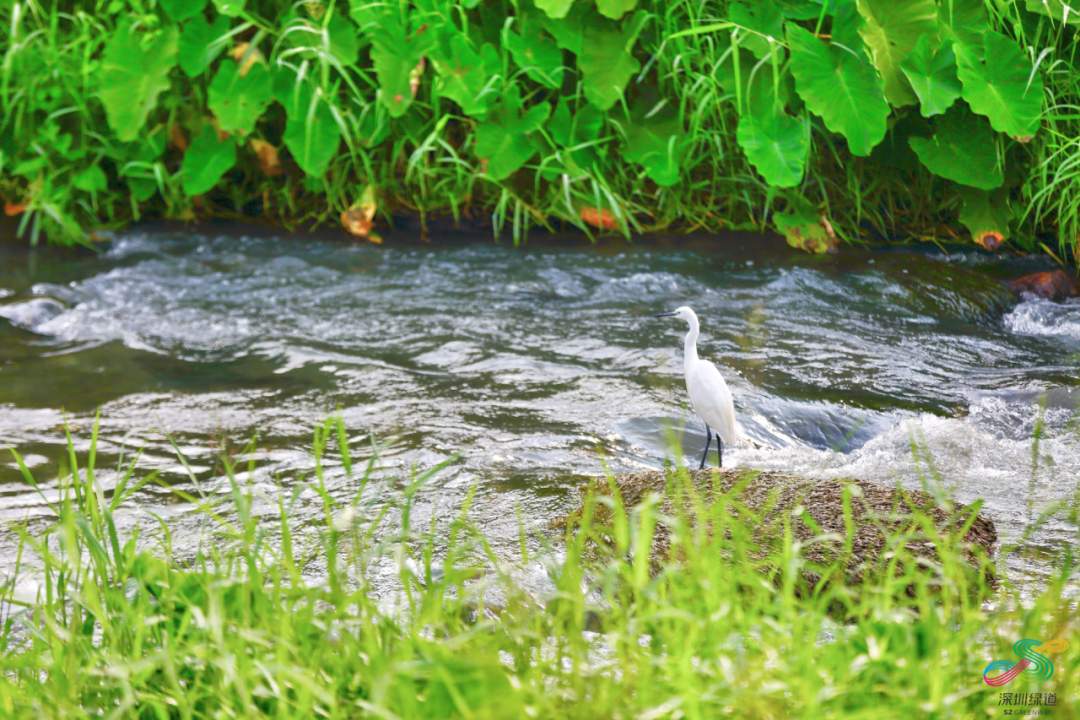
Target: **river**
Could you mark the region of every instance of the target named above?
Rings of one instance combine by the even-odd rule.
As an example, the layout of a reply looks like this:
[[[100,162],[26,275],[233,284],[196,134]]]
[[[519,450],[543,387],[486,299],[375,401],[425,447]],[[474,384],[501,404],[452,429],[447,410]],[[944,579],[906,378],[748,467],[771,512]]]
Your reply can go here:
[[[814,258],[757,235],[588,243],[537,239],[521,249],[480,237],[434,238],[428,243],[389,236],[384,246],[231,227],[184,229],[148,226],[116,235],[96,253],[0,246],[0,444],[20,451],[47,492],[54,494],[65,448],[65,412],[78,451],[87,452],[95,412],[100,408],[99,477],[108,487],[120,448],[143,448],[140,466],[180,489],[195,492],[165,433],[179,445],[208,492],[222,488],[215,452],[237,453],[256,435],[255,472],[242,478],[270,498],[310,477],[312,427],[340,408],[357,462],[371,458],[372,437],[383,443],[374,484],[393,484],[461,453],[432,479],[418,498],[417,522],[452,517],[474,483],[478,491],[470,514],[501,554],[517,553],[520,519],[540,526],[571,508],[579,486],[607,466],[616,471],[661,467],[674,454],[665,428],[674,428],[682,461],[697,464],[705,429],[688,411],[682,375],[682,325],[652,315],[689,304],[702,319],[699,353],[717,364],[732,389],[745,441],[724,451],[725,465],[788,470],[820,477],[858,477],[917,489],[938,476],[958,501],[983,499],[1004,543],[1018,540],[1037,513],[1057,502],[1072,503],[1080,489],[1080,448],[1075,419],[1080,342],[1080,304],[1055,304],[1035,298],[975,305],[965,289],[1046,266],[1035,260],[924,247],[892,249],[843,247],[837,257]],[[1054,569],[1048,554],[1076,538],[1076,528],[1059,512],[1006,560],[1012,579],[1036,587]],[[160,485],[146,485],[124,516],[147,526],[150,510],[169,525],[179,544],[199,529],[192,507]],[[0,458],[0,521],[42,523],[50,511],[21,479],[11,454]],[[346,498],[356,486],[333,453],[326,460],[330,493]],[[0,538],[0,568],[14,563],[14,534]]]

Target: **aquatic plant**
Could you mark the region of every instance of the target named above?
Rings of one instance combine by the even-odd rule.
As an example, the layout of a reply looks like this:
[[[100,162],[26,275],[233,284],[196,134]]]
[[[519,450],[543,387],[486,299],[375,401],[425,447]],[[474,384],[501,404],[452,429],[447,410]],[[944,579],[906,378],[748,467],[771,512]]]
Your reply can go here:
[[[341,421],[331,420],[315,429],[313,475],[280,483],[277,497],[260,493],[225,454],[218,492],[192,478],[193,495],[176,486],[206,528],[199,551],[186,557],[174,552],[167,522],[123,533],[115,520],[156,475],[140,472],[137,458],[122,461],[108,487],[95,468],[96,431],[84,457],[72,448],[57,487],[41,487],[24,466],[25,481],[40,489],[54,516],[44,524],[8,523],[21,540],[14,570],[0,588],[0,712],[6,717],[378,717],[382,718],[645,717],[879,717],[882,706],[898,717],[968,717],[997,707],[1001,690],[982,681],[987,662],[1009,658],[1016,638],[1069,640],[1052,677],[1037,684],[1021,677],[1007,690],[1055,695],[1060,713],[1075,711],[1076,608],[1062,596],[1077,566],[1069,550],[1043,592],[1023,600],[1006,579],[994,604],[979,604],[987,589],[953,543],[940,542],[938,562],[902,562],[909,533],[932,532],[933,524],[918,518],[909,531],[893,536],[901,574],[870,577],[857,591],[840,583],[805,586],[804,547],[785,532],[771,558],[757,559],[747,536],[754,519],[722,498],[706,502],[677,471],[670,480],[698,518],[710,518],[713,533],[679,515],[664,517],[650,498],[630,510],[617,494],[589,496],[575,531],[561,540],[521,527],[521,555],[514,563],[497,554],[473,525],[475,489],[446,526],[420,526],[411,518],[421,492],[439,468],[411,476],[396,491],[353,462]],[[648,549],[657,524],[665,524],[678,559],[651,573]],[[551,590],[537,598],[514,578],[540,562],[547,568]],[[348,492],[328,492],[323,466],[331,453],[351,479]],[[377,597],[369,580],[374,569],[394,572],[398,591]],[[321,509],[313,526],[298,520],[297,511],[308,493]],[[582,562],[590,538],[614,550],[598,564]],[[609,523],[594,519],[602,505]]]
[[[374,188],[384,220],[396,209],[461,214],[491,213],[497,230],[510,222],[517,240],[533,225],[653,230],[671,226],[777,228],[796,246],[818,252],[859,237],[863,227],[948,239],[964,226],[977,244],[993,249],[1010,237],[1023,249],[1038,249],[1041,233],[1054,234],[1063,250],[1080,237],[1080,218],[1068,189],[1076,174],[1075,10],[1062,2],[954,0],[879,1],[765,0],[703,4],[679,0],[424,0],[402,3],[320,0],[284,5],[266,0],[86,0],[60,7],[24,0],[0,7],[0,194],[31,240],[79,241],[86,226],[114,225],[152,213],[183,219],[197,215],[258,216],[274,222],[325,221],[356,208],[366,188]]]

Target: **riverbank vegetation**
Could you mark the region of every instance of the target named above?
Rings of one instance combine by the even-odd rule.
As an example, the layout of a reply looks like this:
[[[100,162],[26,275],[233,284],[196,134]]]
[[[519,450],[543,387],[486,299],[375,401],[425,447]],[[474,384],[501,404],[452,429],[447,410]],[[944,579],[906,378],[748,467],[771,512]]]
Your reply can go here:
[[[1062,595],[1077,563],[1067,550],[1043,590],[1025,598],[1003,572],[1001,587],[992,589],[952,535],[939,535],[929,517],[920,517],[888,539],[893,548],[888,571],[869,573],[860,585],[806,581],[806,545],[785,532],[771,556],[761,558],[749,538],[755,512],[695,495],[683,471],[671,479],[701,523],[660,515],[655,501],[625,510],[618,495],[591,495],[572,531],[561,537],[521,528],[520,557],[512,561],[493,549],[471,522],[475,492],[443,526],[414,520],[424,490],[439,468],[392,483],[373,480],[371,466],[352,461],[341,423],[330,422],[316,430],[312,475],[254,484],[253,447],[220,459],[218,473],[169,490],[188,502],[202,534],[195,553],[175,553],[169,527],[140,502],[140,489],[158,478],[123,458],[114,474],[95,467],[94,442],[86,455],[72,450],[58,484],[39,485],[24,466],[25,481],[41,491],[53,514],[48,522],[6,524],[19,539],[17,567],[0,588],[0,711],[6,717],[547,718],[882,717],[972,718],[1003,714],[1001,691],[1039,693],[1042,706],[1053,696],[1059,713],[1075,712],[1076,607]],[[1069,640],[1070,648],[1052,658],[1059,669],[1040,683],[1022,676],[1005,689],[985,685],[982,674],[991,660],[1015,660],[1012,645],[1020,638]],[[673,559],[651,569],[648,549],[658,524],[668,526]],[[915,562],[906,545],[919,537],[937,542],[938,560]],[[520,580],[544,566],[551,586],[538,595]],[[330,467],[349,478],[332,494],[326,481]],[[587,544],[612,549],[600,559],[585,552]],[[306,502],[320,509],[313,515],[299,512]],[[594,520],[602,505],[610,524]],[[132,529],[132,512],[146,522]]]
[[[533,226],[629,232],[693,228],[777,229],[795,246],[818,252],[869,236],[970,241],[993,250],[1006,241],[1023,250],[1070,252],[1080,235],[1075,184],[1080,132],[1076,31],[1080,14],[1062,0],[916,0],[900,4],[875,0],[766,0],[702,3],[685,0],[413,0],[409,2],[224,0],[19,0],[0,7],[0,194],[24,238],[80,242],[89,228],[118,226],[138,218],[251,217],[288,226],[307,221],[340,223],[358,236],[379,240],[372,228],[403,212],[490,220],[518,240]]]

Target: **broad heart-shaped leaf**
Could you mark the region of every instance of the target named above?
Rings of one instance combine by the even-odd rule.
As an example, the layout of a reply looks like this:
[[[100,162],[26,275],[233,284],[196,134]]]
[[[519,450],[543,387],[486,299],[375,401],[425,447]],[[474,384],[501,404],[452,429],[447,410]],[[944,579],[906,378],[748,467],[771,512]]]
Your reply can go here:
[[[550,112],[550,104],[537,104],[521,115],[521,102],[517,85],[512,85],[504,95],[502,103],[489,111],[487,119],[476,126],[476,154],[485,164],[485,174],[490,178],[497,181],[505,179],[522,167],[538,151],[527,135],[543,126]]]
[[[681,180],[681,167],[683,162],[687,143],[686,133],[676,117],[663,120],[654,120],[631,124],[626,127],[626,146],[623,153],[627,159],[643,166],[649,177],[661,187],[671,187]]]
[[[307,82],[295,84],[290,98],[285,102],[287,121],[283,139],[297,163],[306,174],[313,177],[320,177],[325,173],[329,163],[337,151],[341,141],[341,132],[330,107],[324,98],[316,94]]]
[[[545,20],[545,27],[554,36],[559,47],[569,50],[577,55],[577,64],[584,77],[584,93],[588,101],[601,110],[608,110],[619,101],[630,78],[640,69],[640,65],[630,52],[641,26],[636,14],[624,20],[621,25],[609,19],[601,17],[593,8],[575,8],[571,16],[564,21]]]
[[[884,138],[889,107],[884,97],[881,80],[872,65],[863,57],[841,48],[827,46],[808,31],[791,23],[787,23],[787,37],[791,54],[791,70],[795,78],[798,93],[811,111],[822,118],[827,128],[844,135],[853,154],[864,157]]]
[[[441,35],[432,56],[433,63],[439,75],[437,90],[440,96],[448,98],[457,103],[465,114],[474,117],[482,117],[499,95],[494,92],[484,93],[491,78],[500,73],[501,63],[496,50],[489,44],[485,44],[480,54],[476,51],[467,36],[454,29]]]
[[[1003,183],[1003,173],[998,161],[997,144],[985,119],[972,113],[964,103],[957,103],[937,121],[936,132],[932,138],[916,137],[909,138],[909,144],[926,167],[935,174],[968,186],[988,190],[998,187]]]
[[[206,4],[207,0],[158,0],[158,3],[172,21],[179,23],[201,14],[202,11]]]
[[[997,250],[1004,241],[1008,239],[1010,234],[1009,223],[1014,217],[1013,212],[1009,205],[1007,188],[1002,188],[992,192],[970,188],[962,188],[960,194],[962,201],[962,206],[959,218],[961,223],[970,231],[976,243],[988,250]]]
[[[942,34],[955,42],[960,42],[970,45],[981,45],[984,33],[991,29],[986,7],[983,0],[950,0],[941,3],[939,10],[940,29]]]
[[[549,37],[543,34],[538,26],[532,25],[520,34],[507,30],[505,44],[516,64],[524,70],[530,79],[552,89],[558,89],[561,85],[564,70],[562,53],[557,44]]]
[[[208,122],[193,141],[185,153],[181,167],[183,191],[189,196],[196,196],[211,190],[228,170],[232,168],[236,160],[236,145],[231,139],[219,140],[217,132]]]
[[[924,35],[900,65],[919,101],[921,115],[928,117],[945,112],[961,95],[961,84],[957,76],[955,55],[948,41],[936,47],[930,35]]]
[[[766,57],[772,51],[767,36],[779,40],[783,34],[783,15],[780,7],[771,0],[756,0],[752,2],[737,2],[730,4],[729,15],[730,21],[752,32],[742,34],[741,44],[751,51],[758,58]]]
[[[955,44],[959,78],[962,83],[962,96],[974,111],[989,118],[994,129],[1018,139],[1030,138],[1038,129],[1043,97],[1042,79],[1016,42],[997,32],[988,31],[983,34],[983,44],[981,48],[960,43]]]
[[[783,105],[767,96],[761,98],[747,104],[747,111],[740,116],[736,137],[748,160],[770,185],[783,188],[797,186],[802,179],[810,144],[809,127],[804,120],[793,118],[785,112]]]
[[[553,19],[560,19],[566,17],[574,3],[574,0],[535,0],[536,7],[543,11],[547,16]]]
[[[858,10],[865,19],[866,23],[860,32],[870,52],[872,60],[883,78],[886,97],[893,106],[914,104],[917,98],[908,85],[907,79],[901,71],[900,64],[912,50],[921,37],[937,33],[937,5],[935,0],[858,0]]]
[[[233,17],[239,16],[243,12],[246,0],[213,0],[213,3],[218,12],[222,15]]]
[[[556,145],[569,151],[567,169],[572,172],[595,165],[598,155],[595,147],[576,147],[598,140],[606,115],[587,103],[580,104],[575,112],[571,112],[569,100],[563,95],[559,100],[556,108],[547,124],[547,129]],[[553,180],[559,173],[557,171],[545,173],[549,180]]]
[[[263,64],[257,62],[251,66],[247,74],[242,76],[236,63],[229,61],[221,65],[209,87],[209,107],[217,119],[221,129],[228,132],[248,133],[253,129],[257,120],[272,101],[272,81],[270,73]]]
[[[216,42],[228,32],[230,25],[229,18],[222,16],[216,17],[213,23],[207,23],[202,15],[198,15],[185,24],[180,36],[178,54],[180,66],[184,73],[190,77],[198,76],[206,70],[210,64],[225,49],[225,42]]]
[[[295,14],[284,35],[296,48],[306,48],[299,53],[302,58],[311,60],[316,58],[316,51],[324,48],[343,65],[353,65],[357,61],[361,44],[357,29],[345,15],[339,13],[332,15],[324,29],[322,22],[304,18]]]
[[[169,88],[168,73],[176,63],[178,44],[178,31],[174,25],[147,38],[131,26],[119,26],[106,44],[101,70],[101,96],[109,122],[119,140],[125,142],[135,139],[149,114],[156,104],[158,94]]]
[[[1072,1],[1068,3],[1057,0],[1025,0],[1025,5],[1028,11],[1048,16],[1058,23],[1080,24],[1080,2]]]
[[[632,10],[636,7],[638,0],[596,0],[597,9],[601,15],[616,20],[620,19],[628,12]]]
[[[408,110],[413,98],[411,83],[411,74],[434,43],[434,34],[423,25],[414,32],[410,32],[396,11],[385,11],[378,16],[378,21],[365,27],[365,32],[372,42],[371,55],[380,87],[382,100],[392,117],[400,117]]]
[[[795,248],[818,254],[835,251],[837,242],[835,235],[825,223],[824,216],[811,202],[793,192],[787,192],[782,195],[788,201],[784,213],[773,214],[773,219],[779,231],[784,234],[789,245]]]

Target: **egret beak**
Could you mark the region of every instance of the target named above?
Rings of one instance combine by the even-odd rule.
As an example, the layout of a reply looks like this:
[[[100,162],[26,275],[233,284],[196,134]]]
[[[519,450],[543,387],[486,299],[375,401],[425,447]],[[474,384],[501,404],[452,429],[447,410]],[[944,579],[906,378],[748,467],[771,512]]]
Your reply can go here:
[[[675,312],[665,312],[667,313],[663,313],[655,315],[654,316],[655,318],[676,316],[678,314]]]

